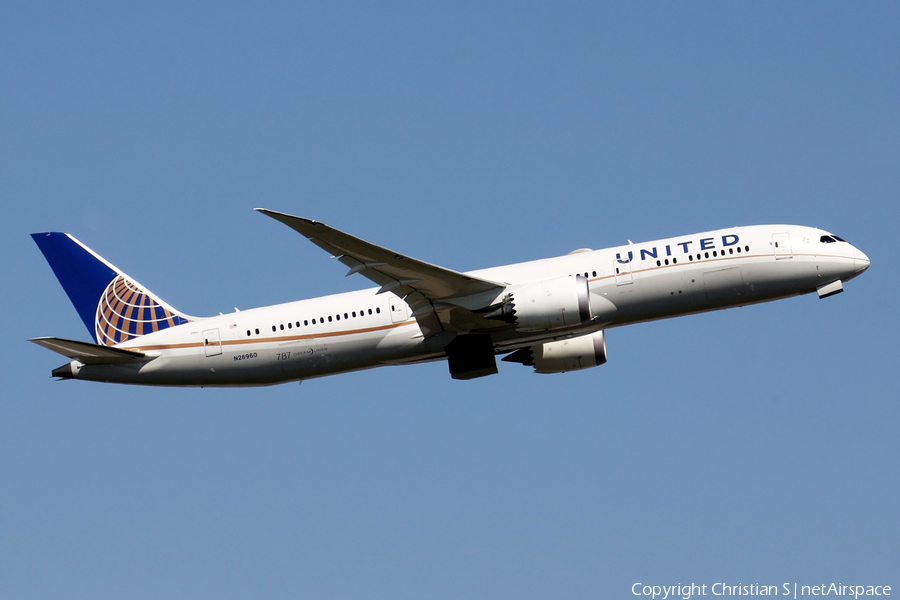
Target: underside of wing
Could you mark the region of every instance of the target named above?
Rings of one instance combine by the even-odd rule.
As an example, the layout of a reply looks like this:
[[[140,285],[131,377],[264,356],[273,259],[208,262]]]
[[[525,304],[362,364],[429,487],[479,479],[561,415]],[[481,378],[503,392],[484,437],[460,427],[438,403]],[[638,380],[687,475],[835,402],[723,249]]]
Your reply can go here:
[[[365,241],[316,221],[265,209],[257,208],[256,210],[290,227],[349,267],[348,275],[359,273],[380,286],[379,293],[392,292],[407,302],[425,335],[430,336],[445,331],[467,331],[492,329],[502,326],[495,321],[487,321],[475,310],[485,307],[505,289],[506,284],[477,278],[415,259]]]
[[[151,359],[147,355],[141,352],[105,346],[86,342],[50,337],[42,337],[28,340],[34,343],[72,359],[77,360],[84,364],[114,364],[146,361]]]

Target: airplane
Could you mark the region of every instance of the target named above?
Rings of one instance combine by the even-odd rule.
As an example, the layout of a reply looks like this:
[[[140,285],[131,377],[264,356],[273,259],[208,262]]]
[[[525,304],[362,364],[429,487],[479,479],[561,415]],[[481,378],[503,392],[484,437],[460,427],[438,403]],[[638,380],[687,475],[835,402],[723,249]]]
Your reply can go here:
[[[388,365],[406,365],[446,359],[452,379],[467,380],[498,373],[496,358],[532,367],[536,373],[561,373],[600,366],[607,361],[605,330],[614,327],[765,302],[814,292],[823,299],[843,291],[843,283],[863,273],[871,263],[865,254],[840,237],[816,228],[791,225],[744,226],[598,250],[581,248],[562,256],[462,273],[433,265],[373,244],[313,220],[259,208],[259,212],[292,228],[348,267],[347,275],[360,274],[380,287],[200,318],[178,311],[67,233],[52,232],[31,234],[93,337],[93,343],[44,336],[29,340],[71,359],[51,372],[56,378],[161,386],[259,386],[290,382]]]

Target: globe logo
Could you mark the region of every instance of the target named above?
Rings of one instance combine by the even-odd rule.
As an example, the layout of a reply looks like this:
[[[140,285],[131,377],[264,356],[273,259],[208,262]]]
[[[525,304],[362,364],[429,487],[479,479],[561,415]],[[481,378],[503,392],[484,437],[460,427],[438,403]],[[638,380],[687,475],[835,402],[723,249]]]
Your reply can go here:
[[[95,330],[97,342],[102,345],[111,346],[136,337],[164,329],[187,321],[162,306],[146,292],[122,275],[120,275],[111,281],[101,296],[98,304],[95,321]]]

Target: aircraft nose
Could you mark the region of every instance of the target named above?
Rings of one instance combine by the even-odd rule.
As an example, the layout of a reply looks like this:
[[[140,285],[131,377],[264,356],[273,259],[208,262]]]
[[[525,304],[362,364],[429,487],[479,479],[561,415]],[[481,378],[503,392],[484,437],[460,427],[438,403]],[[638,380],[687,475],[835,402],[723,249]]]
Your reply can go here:
[[[857,275],[863,272],[870,266],[870,260],[863,252],[858,249],[854,247],[854,262]]]

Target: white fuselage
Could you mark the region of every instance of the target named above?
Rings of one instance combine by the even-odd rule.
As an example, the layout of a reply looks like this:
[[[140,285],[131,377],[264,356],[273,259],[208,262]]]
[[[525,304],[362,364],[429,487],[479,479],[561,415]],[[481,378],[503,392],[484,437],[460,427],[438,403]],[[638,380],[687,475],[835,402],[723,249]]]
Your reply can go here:
[[[583,251],[559,257],[473,271],[470,275],[511,285],[568,275],[587,277],[593,306],[612,308],[600,312],[589,325],[555,331],[523,332],[510,328],[490,333],[496,352],[508,352],[517,348],[634,323],[773,300],[810,292],[830,282],[850,280],[868,267],[868,258],[847,242],[823,243],[819,239],[827,232],[809,227],[777,225],[740,227],[594,251]],[[378,294],[376,288],[242,311],[198,320],[129,340],[118,347],[138,350],[156,358],[143,363],[110,365],[73,365],[74,378],[140,384],[203,386],[267,385],[392,364],[403,364],[445,358],[444,341],[425,337],[404,301],[391,293]]]

